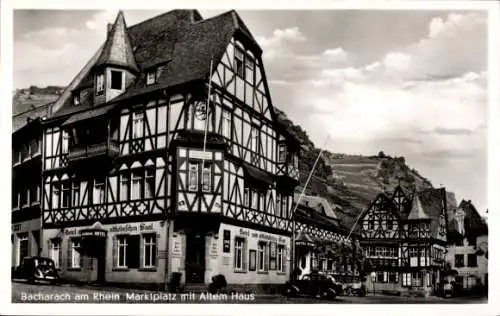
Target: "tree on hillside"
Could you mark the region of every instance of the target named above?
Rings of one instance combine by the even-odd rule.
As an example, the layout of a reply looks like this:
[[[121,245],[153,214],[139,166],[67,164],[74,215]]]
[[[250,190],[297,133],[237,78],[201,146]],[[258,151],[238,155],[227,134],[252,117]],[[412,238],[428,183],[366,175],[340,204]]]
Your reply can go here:
[[[385,158],[386,156],[384,152],[382,151],[381,150],[378,154],[378,157],[381,158]]]

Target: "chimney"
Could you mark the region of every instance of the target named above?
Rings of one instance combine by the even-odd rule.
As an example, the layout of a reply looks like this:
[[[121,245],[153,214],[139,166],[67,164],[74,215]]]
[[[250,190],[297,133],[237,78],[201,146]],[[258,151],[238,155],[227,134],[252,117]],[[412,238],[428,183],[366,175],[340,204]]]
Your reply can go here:
[[[112,23],[108,23],[107,26],[107,37],[108,37],[110,32],[111,32],[113,24]]]

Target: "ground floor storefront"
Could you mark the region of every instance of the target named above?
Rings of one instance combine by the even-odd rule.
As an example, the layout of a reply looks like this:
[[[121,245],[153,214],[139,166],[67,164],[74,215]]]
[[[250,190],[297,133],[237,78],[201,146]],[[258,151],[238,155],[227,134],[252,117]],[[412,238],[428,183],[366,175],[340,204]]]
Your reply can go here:
[[[283,284],[289,279],[290,240],[289,236],[239,225],[193,218],[176,220],[137,222],[118,224],[102,224],[97,221],[94,225],[48,229],[43,232],[43,255],[53,259],[62,277],[67,280],[88,283],[121,283],[138,284],[147,287],[161,288],[171,281],[173,273],[181,273],[181,284],[210,284],[213,276],[222,274],[229,285],[233,284],[246,285]]]
[[[168,225],[167,221],[153,221],[149,222],[137,222],[118,224],[102,225],[98,222],[90,226],[69,227],[57,229],[46,229],[43,233],[43,240],[44,244],[43,255],[53,259],[56,266],[64,279],[85,282],[93,282],[163,284],[165,279],[166,265],[166,236]],[[99,238],[86,239],[90,232],[102,232]]]
[[[39,218],[20,222],[11,225],[11,250],[12,248],[11,266],[15,267],[19,265],[24,257],[33,256],[38,256],[42,247],[40,242],[41,226],[41,222]]]
[[[202,223],[194,221],[175,220],[169,249],[171,254],[170,271],[182,273],[182,283],[198,283],[209,284],[212,280],[212,276],[223,274],[228,284],[250,285],[283,284],[289,279],[290,237],[284,234],[271,233],[261,229],[251,228],[236,224],[231,224],[222,222],[211,225],[206,222]]]
[[[366,286],[368,293],[376,293],[400,295],[405,295],[418,294],[427,296],[436,294],[439,287],[440,277],[440,271],[436,269],[427,269],[408,271],[403,271],[378,269],[378,270],[372,272],[366,279]]]

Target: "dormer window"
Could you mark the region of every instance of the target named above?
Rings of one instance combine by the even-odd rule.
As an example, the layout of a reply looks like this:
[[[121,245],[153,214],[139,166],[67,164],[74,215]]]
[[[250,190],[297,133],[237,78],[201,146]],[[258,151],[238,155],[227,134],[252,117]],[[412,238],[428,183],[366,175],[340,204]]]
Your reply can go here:
[[[123,82],[123,78],[122,80],[123,75],[122,71],[113,71],[115,70],[111,71],[111,89],[118,90],[122,90]]]
[[[147,70],[146,75],[146,84],[149,85],[156,83],[157,79],[157,70],[155,68]]]
[[[104,90],[104,74],[102,73],[100,74],[98,74],[96,78],[96,95],[100,95],[103,94]]]
[[[80,105],[80,98],[79,94],[75,94],[73,97],[73,104],[77,106],[78,105]]]

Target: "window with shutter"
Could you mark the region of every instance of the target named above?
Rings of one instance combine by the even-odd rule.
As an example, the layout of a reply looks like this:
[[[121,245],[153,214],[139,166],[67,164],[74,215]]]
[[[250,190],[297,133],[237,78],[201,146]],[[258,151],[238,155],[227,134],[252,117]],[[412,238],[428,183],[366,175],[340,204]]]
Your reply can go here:
[[[112,239],[112,257],[113,267],[118,267],[118,245],[117,236],[113,236]]]

